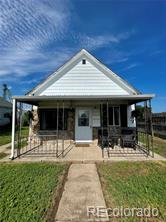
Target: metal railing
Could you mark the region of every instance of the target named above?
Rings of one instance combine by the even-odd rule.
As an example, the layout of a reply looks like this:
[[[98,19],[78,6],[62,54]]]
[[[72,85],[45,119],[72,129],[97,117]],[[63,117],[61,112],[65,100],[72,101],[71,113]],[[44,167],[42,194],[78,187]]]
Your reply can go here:
[[[153,142],[153,135],[151,133],[147,132],[146,131],[142,129],[138,129],[137,132],[137,145],[148,155],[146,156],[151,155],[153,156],[151,157],[154,157]]]
[[[57,157],[64,157],[68,149],[72,144],[72,140],[68,139],[69,140],[65,140],[65,137],[62,137],[62,139],[57,139],[59,138],[55,135],[31,135],[33,136],[23,137],[19,138],[15,145],[15,158],[18,157],[20,157],[22,155],[40,155],[45,156],[49,155]]]
[[[149,156],[149,155],[154,156],[153,147],[153,138],[152,134],[151,134],[145,130],[141,129],[137,129],[134,127],[119,127],[119,129],[115,131],[116,132],[109,130],[108,132],[107,128],[103,128],[102,134],[98,136],[98,144],[101,148],[102,150],[102,154],[103,158],[106,152],[109,158],[112,155],[128,155],[128,154],[132,155],[136,155],[143,154]],[[134,132],[130,134],[132,135],[125,134],[124,130],[130,130]]]

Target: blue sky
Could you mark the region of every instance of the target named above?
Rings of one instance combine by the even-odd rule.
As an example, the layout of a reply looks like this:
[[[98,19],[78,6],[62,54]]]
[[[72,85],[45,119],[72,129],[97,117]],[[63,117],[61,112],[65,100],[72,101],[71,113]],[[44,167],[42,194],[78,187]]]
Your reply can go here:
[[[156,97],[153,101],[153,108],[155,112],[166,111],[166,1],[154,0],[139,1],[133,0],[118,0],[114,1],[76,0],[71,1],[59,0],[0,0],[0,85],[7,83],[10,88],[13,95],[23,95],[46,77],[82,48],[86,49],[104,63],[113,71],[130,82],[134,86],[144,93],[155,93]]]

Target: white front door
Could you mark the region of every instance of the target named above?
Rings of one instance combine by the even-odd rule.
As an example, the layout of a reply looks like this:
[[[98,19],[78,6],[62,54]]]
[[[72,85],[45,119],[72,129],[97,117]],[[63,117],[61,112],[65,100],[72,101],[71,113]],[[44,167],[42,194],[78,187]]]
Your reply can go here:
[[[75,141],[79,143],[87,143],[92,142],[92,112],[91,108],[76,108],[75,125]]]

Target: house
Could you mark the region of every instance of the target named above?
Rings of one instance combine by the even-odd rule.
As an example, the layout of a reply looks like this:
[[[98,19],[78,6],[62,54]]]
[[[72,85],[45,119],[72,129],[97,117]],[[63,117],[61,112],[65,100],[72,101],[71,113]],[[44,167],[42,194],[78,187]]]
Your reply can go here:
[[[3,97],[0,97],[0,127],[10,124],[11,115],[12,111],[12,103],[9,102],[3,99]]]
[[[132,114],[135,109],[135,104],[139,102],[145,101],[146,107],[149,101],[155,96],[152,94],[143,94],[132,86],[127,82],[108,68],[88,52],[84,49],[83,49],[73,57],[45,80],[34,88],[24,96],[17,96],[13,97],[13,118],[12,141],[12,153],[11,157],[13,158],[14,154],[15,128],[16,103],[25,103],[33,105],[33,113],[34,117],[32,121],[31,132],[31,136],[37,136],[41,138],[45,135],[55,136],[56,150],[60,139],[64,140],[62,144],[64,150],[64,141],[71,141],[76,144],[89,144],[93,143],[97,146],[100,142],[103,147],[110,143],[106,139],[111,140],[121,134],[123,127],[123,133],[127,130],[135,129],[136,125],[136,119]]]

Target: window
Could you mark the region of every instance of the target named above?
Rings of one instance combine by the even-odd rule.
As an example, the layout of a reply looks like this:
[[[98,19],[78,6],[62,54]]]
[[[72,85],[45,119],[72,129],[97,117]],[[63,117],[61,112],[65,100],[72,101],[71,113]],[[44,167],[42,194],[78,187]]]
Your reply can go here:
[[[82,59],[82,64],[86,64],[86,59]]]
[[[109,125],[114,125],[113,114],[113,107],[109,107]]]
[[[78,115],[78,126],[89,126],[89,111],[87,110],[79,110]]]
[[[120,125],[120,114],[119,107],[114,107],[114,125]]]
[[[10,118],[11,114],[9,113],[4,113],[4,118]]]
[[[57,109],[40,109],[40,129],[43,130],[56,130],[57,128]],[[63,110],[61,109],[59,109],[58,118],[58,128],[59,130],[63,130]],[[68,111],[66,108],[64,111],[64,130],[68,129],[67,128],[67,121]]]
[[[109,125],[113,125],[118,126],[120,125],[120,110],[119,106],[111,106],[113,107],[109,107]]]

